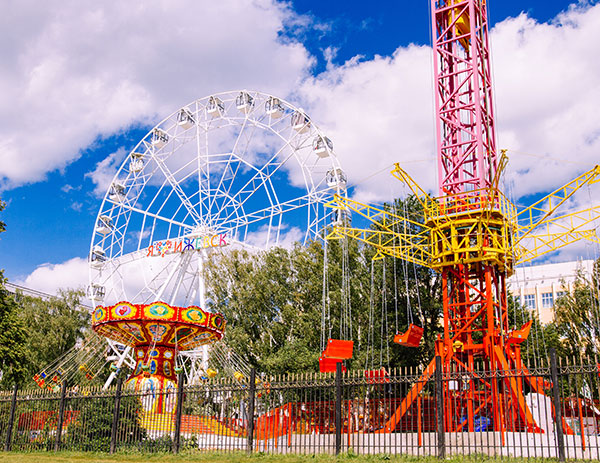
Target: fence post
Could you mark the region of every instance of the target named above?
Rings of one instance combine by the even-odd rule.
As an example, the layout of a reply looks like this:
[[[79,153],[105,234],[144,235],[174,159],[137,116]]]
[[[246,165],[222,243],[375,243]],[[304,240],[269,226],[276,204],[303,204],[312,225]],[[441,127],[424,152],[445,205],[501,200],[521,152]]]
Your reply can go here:
[[[435,363],[436,361],[435,376],[435,388],[437,407],[437,432],[438,454],[438,459],[445,459],[446,451],[445,444],[444,421],[444,400],[442,374],[443,374],[441,357],[436,355]]]
[[[177,395],[176,416],[174,436],[173,443],[173,453],[178,453],[180,446],[181,424],[182,420],[183,398],[184,393],[185,381],[184,373],[182,371],[178,377],[178,382]]]
[[[58,418],[56,435],[54,449],[55,452],[60,449],[62,432],[63,425],[66,396],[67,383],[64,381],[61,386],[61,393],[59,409],[59,414]]]
[[[341,406],[342,402],[342,362],[337,362],[336,366],[335,387],[335,426],[336,430],[335,441],[335,452],[338,456],[341,450],[342,412]]]
[[[11,401],[11,406],[8,425],[7,429],[7,433],[5,445],[4,450],[9,451],[11,450],[12,438],[12,431],[14,424],[14,420],[16,408],[16,402],[18,390],[18,386],[15,384]]]
[[[558,373],[556,356],[556,352],[554,348],[550,348],[551,376],[553,387],[553,401],[555,412],[555,419],[557,438],[558,451],[559,461],[565,461],[565,450],[562,417],[562,412],[560,400],[560,395],[558,377]]]
[[[256,371],[252,367],[250,375],[249,394],[248,415],[247,438],[247,453],[250,454],[253,452],[254,423],[255,397],[256,384],[255,386],[256,376]]]
[[[111,430],[110,453],[114,453],[116,446],[116,439],[119,419],[120,411],[121,392],[122,384],[122,376],[119,376],[117,381],[113,414],[113,418]]]

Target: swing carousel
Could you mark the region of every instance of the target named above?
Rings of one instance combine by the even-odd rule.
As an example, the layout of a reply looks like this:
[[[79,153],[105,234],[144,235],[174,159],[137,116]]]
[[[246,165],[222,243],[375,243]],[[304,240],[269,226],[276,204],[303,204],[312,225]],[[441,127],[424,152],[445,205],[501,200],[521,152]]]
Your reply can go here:
[[[184,371],[178,363],[179,352],[188,351],[221,339],[226,325],[224,317],[220,314],[207,312],[199,307],[191,306],[186,308],[173,306],[160,302],[136,305],[126,302],[121,302],[110,307],[97,306],[92,317],[92,329],[107,338],[132,348],[137,363],[125,386],[138,392],[150,392],[157,398],[145,406],[148,410],[156,413],[171,412],[174,404],[163,403],[163,398],[169,396],[168,392],[174,392],[177,385],[177,375]]]

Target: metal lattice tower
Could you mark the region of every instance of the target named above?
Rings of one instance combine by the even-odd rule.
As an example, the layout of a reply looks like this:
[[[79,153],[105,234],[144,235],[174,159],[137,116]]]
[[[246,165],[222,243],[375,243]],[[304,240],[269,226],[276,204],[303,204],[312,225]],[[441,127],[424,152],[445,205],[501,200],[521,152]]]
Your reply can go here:
[[[496,146],[486,0],[431,0],[434,57],[435,61],[435,94],[439,198],[432,198],[397,164],[392,174],[410,187],[423,208],[423,220],[414,220],[399,215],[389,209],[371,206],[337,196],[332,206],[344,210],[350,210],[375,223],[376,227],[361,229],[337,226],[328,238],[350,237],[371,245],[377,250],[376,257],[392,256],[434,269],[442,274],[443,312],[443,333],[436,342],[436,356],[441,357],[442,372],[446,377],[444,396],[445,431],[475,431],[477,416],[488,416],[495,431],[527,430],[531,432],[541,432],[525,399],[525,390],[542,394],[548,385],[541,377],[531,376],[521,360],[520,346],[528,337],[532,321],[521,327],[509,327],[506,279],[513,271],[513,267],[582,239],[599,243],[595,230],[584,227],[600,217],[599,206],[551,218],[555,211],[583,186],[598,182],[600,166],[595,167],[520,212],[499,190],[499,180],[507,162],[504,152],[498,154]],[[380,432],[394,431],[435,372],[433,360]],[[501,379],[483,379],[476,372],[483,367],[486,371],[510,370],[515,373]]]

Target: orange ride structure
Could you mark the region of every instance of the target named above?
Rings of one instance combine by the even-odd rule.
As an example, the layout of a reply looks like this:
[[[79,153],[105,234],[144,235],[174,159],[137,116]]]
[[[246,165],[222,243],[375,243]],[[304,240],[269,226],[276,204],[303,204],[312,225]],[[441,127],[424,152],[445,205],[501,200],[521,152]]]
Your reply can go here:
[[[221,314],[208,312],[196,306],[178,307],[159,302],[138,305],[127,302],[121,302],[115,305],[106,307],[98,306],[92,314],[92,328],[99,334],[133,349],[136,362],[135,369],[125,384],[127,388],[147,394],[142,401],[145,411],[158,414],[174,412],[175,397],[174,393],[177,387],[177,376],[181,369],[178,365],[178,356],[179,352],[193,349],[220,340],[224,333],[226,322]]]
[[[495,431],[525,429],[530,432],[542,432],[525,400],[525,390],[544,394],[544,382],[538,377],[530,377],[521,360],[520,345],[528,336],[531,322],[522,327],[509,327],[506,280],[513,272],[513,267],[581,239],[598,242],[595,230],[586,227],[600,215],[599,207],[557,216],[553,213],[583,186],[597,182],[600,170],[597,166],[523,210],[518,210],[499,188],[500,178],[507,163],[505,152],[498,152],[496,143],[486,0],[431,0],[433,38],[438,175],[439,197],[430,197],[397,163],[391,174],[409,187],[422,206],[423,217],[414,219],[393,213],[389,208],[378,208],[337,196],[330,206],[361,215],[377,226],[364,229],[339,226],[332,230],[329,239],[348,237],[362,241],[377,249],[376,257],[392,256],[434,269],[441,274],[443,301],[443,334],[436,341],[435,352],[441,359],[442,376],[456,380],[444,382],[445,431],[475,431],[478,416],[485,410]],[[424,370],[421,380],[416,382],[380,432],[393,432],[435,373],[435,358]],[[475,371],[512,370],[515,375],[501,379],[481,377]],[[464,416],[455,409],[458,402],[466,409]]]

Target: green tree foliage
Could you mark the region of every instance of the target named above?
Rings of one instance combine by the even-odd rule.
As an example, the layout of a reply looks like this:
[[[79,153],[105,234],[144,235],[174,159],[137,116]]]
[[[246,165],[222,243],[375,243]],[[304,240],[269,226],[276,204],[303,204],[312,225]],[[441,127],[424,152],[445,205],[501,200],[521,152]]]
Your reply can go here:
[[[74,346],[76,342],[84,337],[90,323],[88,311],[79,304],[84,293],[79,290],[67,290],[61,292],[59,297],[53,297],[48,300],[34,297],[24,296],[19,297],[19,303],[21,307],[20,314],[21,319],[27,327],[26,360],[28,373],[30,377],[57,359],[61,357]]]
[[[555,304],[555,324],[563,345],[564,354],[578,358],[583,355],[588,356],[596,354],[600,351],[600,302],[599,298],[600,278],[600,260],[595,263],[592,275],[588,278],[582,271],[578,271],[572,291],[557,300]]]
[[[542,325],[536,312],[526,308],[516,301],[512,295],[508,296],[508,317],[509,325],[508,330],[518,329],[522,327],[531,320],[532,324],[529,336],[527,340],[521,344],[521,356],[527,365],[533,365],[541,360],[546,358],[550,349],[554,348],[559,357],[565,355],[556,324],[552,324]]]
[[[27,357],[27,333],[26,326],[19,313],[20,309],[14,299],[14,295],[5,289],[4,285],[5,279],[0,271],[0,369],[2,372],[2,378],[0,382],[0,387],[7,388],[17,384],[22,384],[27,376],[26,355]]]
[[[276,248],[258,253],[236,250],[214,256],[206,268],[210,307],[224,314],[228,321],[226,339],[229,346],[250,364],[267,373],[302,372],[318,370],[318,358],[323,347],[322,336],[338,339],[350,338],[355,341],[354,357],[350,364],[354,368],[409,365],[414,366],[431,359],[441,311],[439,278],[431,270],[388,257],[372,262],[374,250],[355,241],[334,240],[327,243],[327,270],[324,276],[325,251],[321,242],[314,242],[305,247],[297,245],[291,249]],[[407,330],[411,313],[415,324],[425,327],[424,341],[419,348],[402,347],[393,343],[394,334]],[[405,203],[397,202],[396,210],[408,210],[412,215],[418,211],[418,203],[412,198]],[[349,329],[351,324],[351,336],[345,336]]]
[[[68,405],[67,414],[71,413],[75,418],[68,426],[66,437],[64,440],[66,448],[84,451],[109,452],[110,448],[111,433],[113,418],[115,398],[113,393],[96,397],[92,400],[83,396],[70,399]],[[129,447],[136,447],[146,438],[146,430],[141,427],[140,416],[142,412],[141,402],[138,396],[130,395],[125,391],[120,400],[118,428],[117,432],[119,449],[123,450]]]
[[[26,351],[25,349],[26,335],[25,325],[19,315],[19,308],[12,294],[6,290],[4,286],[5,280],[2,269],[0,271],[0,370],[2,374],[0,382],[0,387],[6,388],[23,382],[27,373],[24,360]],[[5,223],[0,220],[0,234],[6,230]],[[5,203],[0,200],[0,213],[5,207]]]

